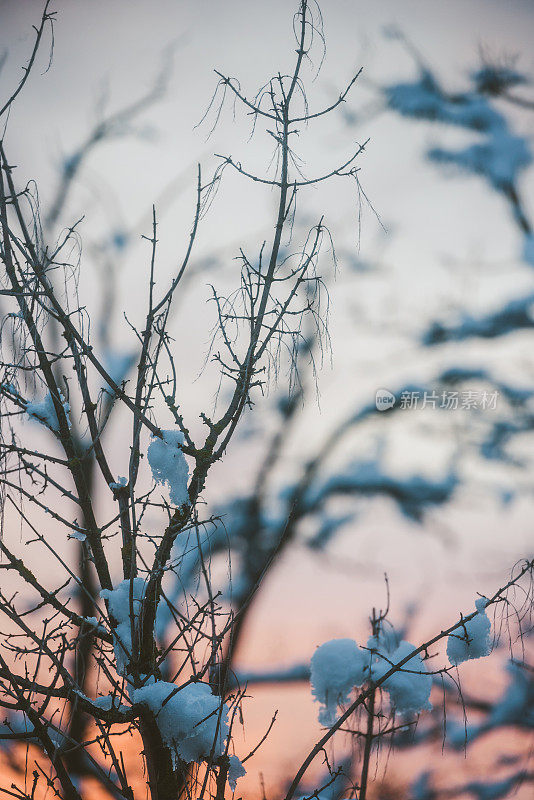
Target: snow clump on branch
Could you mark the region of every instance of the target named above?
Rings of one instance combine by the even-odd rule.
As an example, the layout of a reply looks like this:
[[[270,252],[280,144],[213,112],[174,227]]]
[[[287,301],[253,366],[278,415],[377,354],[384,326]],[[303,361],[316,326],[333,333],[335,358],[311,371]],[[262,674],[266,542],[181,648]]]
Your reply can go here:
[[[448,637],[447,648],[447,655],[451,664],[456,665],[467,660],[488,656],[491,651],[491,623],[485,611],[487,600],[483,598],[478,598],[475,604],[478,613],[470,620],[457,627],[457,633],[453,633]]]
[[[429,710],[433,707],[429,701],[432,684],[432,677],[427,671],[423,660],[418,652],[414,654],[398,671],[394,673],[382,684],[382,688],[387,691],[391,704],[399,714],[419,713],[423,710]],[[368,641],[368,647],[373,655],[371,666],[371,678],[376,681],[380,680],[393,666],[408,656],[415,648],[413,644],[403,640],[397,643],[394,633],[386,635],[381,631],[378,636],[372,636]]]
[[[184,441],[182,432],[175,430],[162,431],[162,438],[154,437],[148,448],[147,455],[153,478],[156,483],[167,484],[170,491],[170,500],[176,506],[182,506],[189,501],[187,486],[189,472],[187,463],[181,448]]]
[[[498,191],[510,191],[523,171],[532,163],[532,156],[527,138],[516,135],[511,131],[506,117],[491,105],[487,96],[470,90],[452,94],[445,92],[429,70],[423,70],[415,81],[390,85],[384,89],[387,106],[404,116],[440,122],[472,131],[478,134],[478,140],[459,149],[435,147],[426,152],[430,160],[440,163],[452,165],[468,173],[481,175]]]
[[[382,631],[368,639],[367,648],[361,648],[351,639],[336,639],[326,642],[317,649],[311,660],[311,683],[313,696],[321,705],[319,716],[320,723],[329,727],[335,723],[338,706],[347,704],[351,690],[360,687],[367,680],[379,681],[392,667],[416,649],[407,641],[399,641],[394,631]],[[423,659],[416,653],[381,685],[388,694],[391,704],[399,714],[409,714],[431,709],[429,699],[432,686],[432,676],[427,672]]]
[[[366,653],[360,649],[354,640],[346,638],[330,640],[318,647],[311,660],[311,679],[312,693],[321,706],[319,717],[320,723],[326,726],[332,726],[336,719],[337,706],[347,703],[350,691],[357,686],[361,686],[365,679],[368,657]]]
[[[134,628],[138,627],[141,608],[145,590],[145,582],[143,578],[138,577],[131,580],[124,580],[113,590],[102,589],[99,596],[108,602],[109,613],[116,624],[113,630],[114,649],[116,658],[117,670],[121,675],[126,676],[132,653],[132,626],[130,614],[130,586],[132,586],[133,600],[133,606]]]
[[[148,707],[154,715],[163,739],[178,759],[186,763],[199,762],[212,759],[213,763],[226,754],[226,742],[230,732],[227,718],[229,711],[228,706],[212,693],[208,684],[200,682],[191,683],[180,689],[174,684],[163,681],[157,681],[133,691],[132,698],[134,702]],[[246,773],[238,757],[230,756],[228,778],[231,788],[235,789],[236,780]]]
[[[27,402],[25,409],[26,413],[32,418],[43,424],[55,432],[59,432],[59,423],[51,394],[49,392],[41,402],[33,401]],[[70,422],[69,418],[70,406],[63,396],[60,391],[59,398],[64,410],[69,428],[70,428]]]

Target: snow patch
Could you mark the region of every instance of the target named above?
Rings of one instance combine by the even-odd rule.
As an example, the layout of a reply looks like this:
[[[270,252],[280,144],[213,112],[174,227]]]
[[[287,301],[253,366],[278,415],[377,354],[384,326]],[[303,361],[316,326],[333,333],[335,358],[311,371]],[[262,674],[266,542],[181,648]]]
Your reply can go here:
[[[432,148],[428,153],[429,158],[436,162],[451,164],[464,171],[484,176],[495,188],[500,190],[505,189],[513,185],[516,181],[520,172],[531,164],[532,158],[528,145],[522,137],[514,135],[505,130],[498,129],[492,132],[484,142],[473,144],[459,150],[447,150],[443,148]]]
[[[187,486],[189,472],[187,463],[181,448],[184,441],[183,433],[176,430],[162,431],[162,438],[154,437],[148,448],[147,455],[153,478],[156,483],[167,484],[170,491],[170,501],[177,506],[182,506],[189,501]]]
[[[350,691],[357,686],[361,686],[365,679],[366,665],[368,661],[368,655],[360,649],[354,640],[347,638],[330,640],[317,648],[311,660],[311,680],[312,692],[315,698],[321,705],[319,720],[323,725],[330,727],[335,723],[336,719],[337,706],[347,703]]]
[[[59,423],[51,394],[49,392],[42,401],[30,401],[26,403],[25,412],[32,418],[54,431],[59,433]],[[59,398],[65,412],[69,428],[71,427],[69,418],[70,406],[63,396],[60,391]]]
[[[229,710],[226,704],[221,704],[221,699],[212,694],[209,684],[199,682],[189,684],[180,689],[175,684],[157,680],[155,683],[133,690],[132,702],[147,706],[154,715],[163,739],[168,747],[172,749],[176,757],[187,763],[194,762],[198,763],[209,758],[213,751],[214,760],[225,754],[226,742],[229,732],[227,717]],[[242,765],[230,759],[231,777],[229,772],[229,779],[233,782],[244,773]]]
[[[113,590],[101,590],[100,597],[108,602],[109,613],[116,623],[113,631],[114,647],[118,674],[125,676],[128,671],[128,667],[132,654],[132,624],[130,616],[130,588],[132,584],[133,600],[133,626],[138,632],[141,607],[145,589],[145,582],[143,578],[137,577],[132,580],[124,580]]]
[[[86,534],[78,531],[72,531],[68,534],[68,538],[72,538],[78,541],[82,542],[86,541],[87,537]]]
[[[128,481],[126,477],[120,476],[119,475],[117,482],[110,482],[108,485],[111,490],[120,490],[120,489],[125,487],[126,486]]]
[[[491,651],[491,623],[485,611],[486,605],[486,598],[480,598],[475,602],[477,613],[472,619],[456,628],[457,632],[449,635],[447,645],[447,655],[451,664],[456,665],[467,660],[488,656]]]
[[[228,783],[232,792],[236,789],[238,779],[246,775],[246,770],[238,757],[234,755],[229,757]]]
[[[433,707],[429,701],[432,684],[432,677],[427,671],[423,660],[418,652],[414,654],[397,672],[392,675],[382,684],[382,688],[388,693],[391,704],[399,714],[407,714],[418,713],[424,710],[429,710]],[[379,680],[396,664],[408,656],[415,648],[413,644],[403,640],[397,645],[393,634],[389,636],[383,634],[369,638],[368,646],[374,656],[371,667],[371,675],[374,681]]]

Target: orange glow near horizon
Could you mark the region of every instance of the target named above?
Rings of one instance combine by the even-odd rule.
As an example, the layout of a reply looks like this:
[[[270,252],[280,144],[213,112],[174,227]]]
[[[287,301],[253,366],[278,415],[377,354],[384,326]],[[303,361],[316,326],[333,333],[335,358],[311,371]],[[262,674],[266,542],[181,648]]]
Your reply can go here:
[[[470,781],[497,781],[509,774],[506,758],[519,757],[519,763],[528,769],[532,745],[531,738],[507,727],[472,746],[466,759],[463,752],[441,752],[441,740],[409,750],[392,751],[384,744],[381,754],[372,760],[372,778],[369,788],[369,798],[387,800],[401,800],[410,796],[409,789],[414,780],[424,771],[432,770],[432,785],[439,789],[458,787]],[[266,687],[255,693],[254,713],[248,712],[246,721],[248,746],[252,747],[265,732],[265,723],[275,704],[280,707],[278,725],[257,756],[247,763],[248,774],[238,782],[235,797],[250,800],[262,800],[263,786],[267,800],[282,800],[287,782],[320,734],[307,691],[287,686],[273,689]],[[1,758],[2,788],[10,788],[13,783],[20,787],[31,787],[35,761],[40,759],[34,748],[18,745],[8,761],[3,754]],[[136,736],[129,736],[120,748],[135,800],[148,800],[149,794],[140,757],[141,745]],[[85,778],[82,782],[83,796],[95,800],[109,800],[110,796],[94,778]],[[316,764],[310,771],[306,785],[313,791],[314,780],[323,774],[324,765],[319,757]],[[531,800],[532,785],[518,786],[513,795],[520,800]],[[52,796],[42,777],[34,800],[43,800]],[[350,742],[347,734],[335,747],[337,754],[349,752]],[[15,763],[20,771],[27,763],[28,775],[26,782],[14,768]],[[457,794],[459,798],[473,798],[467,794]]]
[[[305,756],[322,734],[317,719],[317,705],[313,703],[308,683],[252,685],[243,705],[243,724],[236,722],[233,732],[233,746],[237,755],[244,757],[263,737],[275,711],[279,713],[274,728],[255,756],[246,763],[247,775],[239,781],[235,797],[250,800],[263,800],[263,791],[268,800],[280,800],[284,795],[287,784]],[[442,751],[443,738],[441,733],[431,741],[412,748],[391,750],[387,739],[381,746],[379,753],[373,757],[369,797],[373,800],[401,800],[410,796],[409,788],[421,772],[432,772],[431,784],[439,789],[457,788],[470,781],[498,780],[510,774],[510,758],[517,758],[514,769],[520,765],[528,769],[532,746],[532,735],[505,727],[482,738],[469,747],[467,759],[464,749]],[[504,684],[503,659],[496,659],[469,663],[462,677],[462,690],[465,696],[482,697],[487,700],[499,696]],[[142,760],[142,744],[137,733],[124,733],[120,746],[114,737],[117,756],[121,752],[135,800],[146,800],[149,796]],[[35,759],[46,769],[35,748],[19,744],[12,749],[10,760],[2,754],[2,788],[8,788],[13,784],[31,786]],[[348,733],[339,733],[329,748],[329,758],[338,762],[355,747],[355,766],[357,771],[362,745]],[[83,796],[92,800],[109,800],[110,796],[95,779],[87,778],[82,780]],[[324,758],[318,757],[308,772],[306,786],[313,791],[325,771]],[[514,796],[520,800],[530,800],[532,786],[526,784],[514,790]],[[52,796],[42,777],[34,800],[43,800]],[[100,749],[94,744],[88,749],[99,764],[104,764]],[[441,692],[434,688],[432,698],[435,707],[439,709],[442,704]],[[453,705],[449,699],[447,703],[447,717],[451,718]],[[469,714],[469,722],[477,722],[477,715],[475,711]],[[26,765],[27,771],[26,782],[20,776]],[[89,733],[89,740],[97,733],[96,729]],[[457,794],[460,798],[472,796]]]

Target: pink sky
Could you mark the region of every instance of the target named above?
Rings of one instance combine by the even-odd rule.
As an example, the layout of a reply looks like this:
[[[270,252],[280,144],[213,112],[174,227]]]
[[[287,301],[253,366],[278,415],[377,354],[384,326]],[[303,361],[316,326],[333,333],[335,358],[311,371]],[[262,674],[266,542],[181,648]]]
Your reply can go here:
[[[146,210],[171,183],[175,186],[170,203],[162,202],[160,265],[162,280],[170,273],[189,233],[196,160],[213,169],[213,153],[229,153],[259,168],[267,165],[272,151],[266,136],[247,144],[246,120],[227,114],[210,140],[194,126],[206,108],[214,86],[213,67],[241,77],[249,93],[292,56],[288,0],[215,2],[211,0],[159,0],[152,4],[97,0],[56,4],[58,18],[52,68],[42,76],[37,70],[13,110],[6,143],[12,161],[20,165],[21,179],[36,178],[43,204],[50,195],[58,162],[84,136],[102,83],[108,82],[111,106],[136,97],[150,82],[166,44],[176,43],[174,72],[167,97],[145,120],[158,132],[154,142],[129,139],[103,147],[85,169],[72,199],[72,215],[87,211],[83,229],[87,242],[118,227],[146,233]],[[319,375],[320,403],[310,403],[287,446],[284,468],[288,475],[341,417],[368,400],[379,386],[389,387],[433,373],[458,359],[453,347],[423,353],[413,340],[425,321],[460,307],[486,308],[532,285],[532,276],[519,261],[521,242],[500,201],[475,180],[447,180],[419,157],[440,133],[379,114],[350,129],[338,118],[302,136],[309,170],[320,172],[343,156],[357,139],[372,138],[362,165],[362,182],[389,232],[385,236],[370,210],[364,210],[361,256],[381,265],[374,273],[354,275],[345,264],[331,288],[333,360]],[[532,478],[525,470],[503,474],[479,460],[465,463],[466,490],[461,490],[449,508],[431,513],[422,527],[407,523],[388,503],[371,503],[324,558],[299,545],[274,571],[258,600],[242,656],[243,666],[307,661],[317,644],[331,636],[363,636],[370,609],[384,603],[383,572],[389,573],[395,619],[400,619],[409,602],[422,607],[414,622],[414,638],[425,637],[473,605],[476,591],[491,592],[504,583],[515,560],[532,553]],[[534,5],[528,0],[402,0],[331,0],[322,4],[329,49],[323,71],[310,90],[310,101],[319,106],[363,64],[365,73],[353,93],[352,109],[367,109],[381,83],[413,76],[413,64],[399,44],[383,38],[383,25],[396,21],[452,88],[462,87],[468,69],[477,64],[477,49],[482,43],[494,52],[519,54],[519,65],[533,75]],[[217,252],[224,260],[220,283],[233,281],[233,258],[240,244],[256,249],[271,224],[272,196],[229,176],[200,233],[198,257]],[[470,420],[461,414],[444,427],[433,416],[406,413],[388,441],[387,462],[400,473],[422,469],[442,474],[459,439],[469,433]],[[216,380],[208,369],[198,381],[211,323],[204,285],[199,283],[181,305],[174,330],[183,383],[183,406],[194,427],[206,397],[212,399]],[[273,706],[282,705],[280,724],[288,743],[315,736],[314,711],[304,687],[259,691],[250,739],[268,723]],[[465,344],[460,354],[465,363],[489,365],[521,383],[534,380],[531,335],[518,334],[503,341]],[[31,41],[30,25],[42,3],[0,0],[0,49],[7,45],[10,57],[2,77],[13,81]],[[342,246],[356,252],[355,199],[348,187],[337,185],[310,194],[303,208],[308,215],[324,209]],[[122,346],[128,338],[122,308],[136,318],[141,314],[147,251],[141,243],[131,250],[121,272],[115,337]],[[207,497],[220,501],[231,491],[246,489],[259,445],[238,444],[217,471]],[[345,443],[343,454],[361,457],[375,453],[382,430],[380,422],[370,424]],[[274,765],[268,778],[272,786],[294,766],[293,756],[277,757],[268,743],[264,763]],[[495,501],[493,489],[501,480],[521,487],[521,499],[505,509]],[[110,440],[116,474],[125,474],[120,422]],[[80,283],[94,313],[95,280],[93,272],[86,270]],[[522,187],[531,209],[534,201],[534,181]],[[531,130],[523,115],[513,116],[518,132]],[[272,419],[266,414],[261,424],[268,429]],[[5,534],[18,542],[18,529]]]

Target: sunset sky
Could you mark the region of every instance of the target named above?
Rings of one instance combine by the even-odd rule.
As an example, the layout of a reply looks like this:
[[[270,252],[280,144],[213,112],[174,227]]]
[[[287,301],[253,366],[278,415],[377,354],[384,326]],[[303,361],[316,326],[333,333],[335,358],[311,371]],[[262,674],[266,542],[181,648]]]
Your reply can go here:
[[[448,174],[423,159],[430,145],[468,141],[464,133],[407,121],[385,110],[381,87],[416,75],[413,55],[387,31],[396,25],[450,91],[466,89],[469,72],[480,64],[480,52],[513,62],[534,80],[534,2],[523,0],[323,0],[326,58],[319,74],[320,46],[309,70],[308,98],[312,109],[331,103],[357,70],[364,69],[342,111],[303,130],[299,139],[306,175],[322,174],[346,159],[357,143],[370,140],[359,160],[361,185],[370,203],[357,196],[354,183],[335,181],[304,194],[300,208],[307,223],[324,213],[338,249],[339,269],[329,271],[331,354],[327,353],[308,403],[289,441],[280,480],[290,476],[339,420],[374,398],[376,390],[423,380],[454,364],[483,365],[522,385],[534,384],[532,332],[422,351],[417,338],[431,320],[486,310],[533,288],[533,272],[521,260],[523,243],[502,199],[475,178]],[[295,55],[291,24],[294,3],[283,0],[70,0],[57,0],[52,63],[48,32],[36,68],[11,112],[5,142],[20,183],[35,179],[43,209],[53,195],[61,165],[86,136],[103,96],[110,111],[132,102],[149,89],[172,50],[166,95],[140,117],[137,136],[126,135],[96,149],[82,170],[69,202],[68,222],[86,216],[79,230],[84,241],[80,290],[97,328],[101,280],[95,267],[98,248],[119,235],[129,238],[127,250],[115,253],[118,293],[111,326],[113,347],[127,351],[131,334],[123,312],[138,323],[145,309],[148,250],[140,235],[149,234],[152,203],[159,215],[158,274],[163,287],[186,247],[194,206],[197,161],[208,176],[219,164],[214,154],[228,154],[260,174],[271,167],[272,139],[260,129],[250,141],[250,118],[227,104],[213,133],[215,111],[198,127],[218,82],[213,69],[238,78],[249,97],[276,72],[290,70]],[[318,643],[332,636],[366,636],[370,608],[384,604],[384,571],[389,575],[394,618],[401,620],[409,604],[417,606],[412,637],[423,637],[473,606],[476,591],[492,591],[505,582],[513,562],[532,553],[533,478],[527,468],[489,464],[468,456],[461,467],[465,484],[446,508],[432,511],[421,526],[407,520],[386,500],[366,504],[324,557],[298,544],[278,567],[260,596],[242,658],[243,666],[276,665],[308,661]],[[256,254],[273,227],[274,194],[227,171],[211,209],[202,222],[194,264],[217,257],[220,266],[195,280],[180,300],[173,328],[182,386],[181,405],[193,429],[200,429],[199,412],[213,406],[218,376],[204,364],[213,318],[206,285],[211,280],[224,288],[235,284],[239,246]],[[380,454],[394,475],[444,475],[471,434],[471,419],[460,411],[443,422],[437,413],[405,411],[393,427],[374,419],[345,442],[333,465],[351,456],[372,459]],[[15,85],[28,55],[42,2],[0,0],[0,50],[8,53],[0,78],[2,97]],[[217,503],[245,490],[273,419],[269,397],[258,401],[257,436],[238,441],[215,471],[206,496]],[[315,713],[305,688],[282,689],[286,738],[295,742],[303,725],[313,738]],[[265,729],[277,701],[276,692],[263,688],[251,730]],[[268,786],[275,786],[291,765],[269,754],[261,764]],[[532,113],[506,109],[515,131],[532,143]],[[125,474],[120,417],[110,437],[116,474]],[[527,208],[534,213],[532,167],[521,186]],[[504,507],[498,494],[513,486],[518,499]],[[498,685],[501,677],[491,672],[488,685]],[[249,780],[256,791],[258,767]]]

